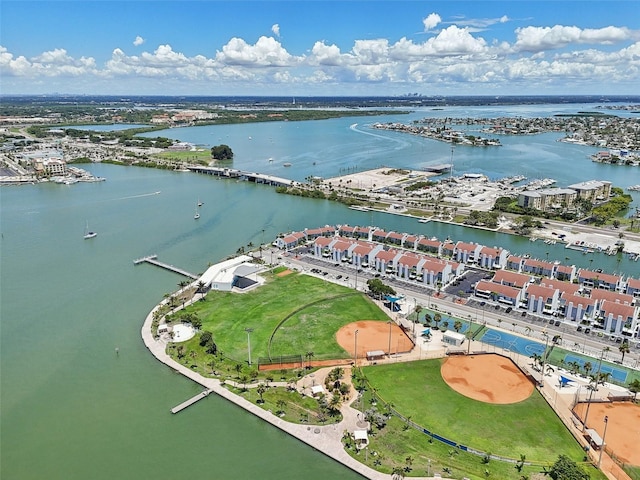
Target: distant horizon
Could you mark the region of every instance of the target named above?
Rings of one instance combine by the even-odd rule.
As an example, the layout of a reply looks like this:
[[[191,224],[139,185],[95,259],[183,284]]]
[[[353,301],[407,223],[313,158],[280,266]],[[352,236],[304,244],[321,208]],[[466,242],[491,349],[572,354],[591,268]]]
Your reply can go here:
[[[289,96],[399,96],[412,91],[424,96],[474,95],[581,95],[636,94],[640,80],[640,16],[629,13],[637,7],[636,1],[620,0],[582,2],[577,0],[489,1],[342,0],[290,1],[206,0],[116,0],[87,2],[75,0],[3,0],[0,45],[0,77],[3,93],[14,95],[34,95],[64,92],[75,95],[165,95],[252,96],[256,92]]]

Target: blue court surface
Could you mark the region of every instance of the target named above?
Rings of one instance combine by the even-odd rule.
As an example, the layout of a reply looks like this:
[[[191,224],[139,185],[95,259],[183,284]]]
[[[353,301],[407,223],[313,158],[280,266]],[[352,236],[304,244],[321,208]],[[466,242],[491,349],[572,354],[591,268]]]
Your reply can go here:
[[[628,373],[624,370],[605,363],[603,362],[599,371],[603,373],[609,373],[613,379],[623,384],[626,383]],[[570,354],[567,354],[564,359],[565,364],[576,362],[582,369],[587,361],[593,366],[591,373],[595,374],[599,373],[597,369],[599,360],[595,359],[587,358]]]
[[[531,356],[535,354],[542,355],[545,350],[545,344],[504,332],[491,329],[487,329],[483,336],[478,340],[484,343],[518,353],[522,355]]]

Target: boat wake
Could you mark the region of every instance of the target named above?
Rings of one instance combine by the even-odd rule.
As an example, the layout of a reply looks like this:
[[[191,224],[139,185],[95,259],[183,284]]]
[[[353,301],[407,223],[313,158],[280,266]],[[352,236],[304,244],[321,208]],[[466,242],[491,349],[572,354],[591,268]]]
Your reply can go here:
[[[162,192],[161,191],[157,191],[155,192],[150,193],[135,195],[122,197],[114,199],[115,200],[121,200],[139,198],[158,195]]]

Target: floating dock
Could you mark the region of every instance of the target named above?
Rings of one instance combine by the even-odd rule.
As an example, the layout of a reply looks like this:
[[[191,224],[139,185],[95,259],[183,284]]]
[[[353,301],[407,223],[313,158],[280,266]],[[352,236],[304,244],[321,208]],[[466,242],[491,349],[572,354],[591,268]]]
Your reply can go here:
[[[212,391],[211,389],[207,389],[182,403],[171,409],[171,414],[175,414],[179,412],[192,405],[198,401],[208,396]]]
[[[138,265],[142,263],[148,263],[165,269],[193,279],[197,279],[200,277],[198,275],[188,272],[185,270],[175,266],[161,262],[157,260],[157,255],[151,255],[137,259],[133,261],[134,265]]]

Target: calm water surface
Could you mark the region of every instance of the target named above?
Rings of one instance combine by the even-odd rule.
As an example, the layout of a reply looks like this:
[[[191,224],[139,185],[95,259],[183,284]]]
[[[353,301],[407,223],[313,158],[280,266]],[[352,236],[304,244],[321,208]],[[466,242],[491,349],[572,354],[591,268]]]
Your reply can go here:
[[[515,253],[527,253],[588,266],[591,256],[512,236],[382,214],[357,212],[335,203],[277,195],[272,188],[198,175],[93,164],[86,169],[108,181],[93,184],[21,186],[0,189],[0,325],[2,465],[1,476],[8,479],[181,478],[204,475],[208,478],[360,478],[355,474],[214,395],[174,417],[168,410],[200,390],[197,386],[158,363],[145,349],[138,333],[146,313],[168,292],[175,290],[182,277],[147,265],[133,267],[132,259],[155,252],[161,259],[196,273],[248,243],[270,242],[279,232],[336,223],[378,225],[382,228],[505,246]],[[210,145],[229,143],[236,153],[235,167],[302,179],[310,174],[337,175],[342,168],[371,168],[383,164],[416,168],[430,162],[446,161],[450,146],[368,128],[369,118],[296,123],[292,122],[170,130],[181,140]],[[570,179],[570,170],[561,161],[554,176],[547,173],[558,154],[590,170],[586,178],[625,178],[624,169],[604,170],[585,158],[589,150],[539,137],[514,138],[513,154],[541,156],[541,176]],[[454,154],[469,167],[506,176],[518,166],[493,157],[490,150],[463,155],[460,148]],[[599,255],[598,265],[638,276],[640,264]],[[100,235],[88,241],[82,239],[86,221]],[[197,199],[204,202],[198,222],[192,218]],[[511,148],[503,138],[502,153]],[[294,165],[288,169],[281,166],[287,160]]]

